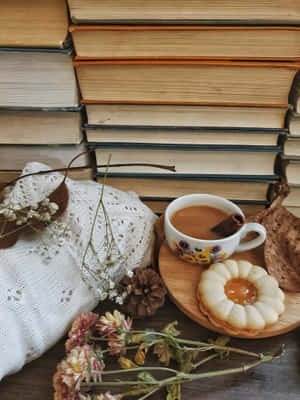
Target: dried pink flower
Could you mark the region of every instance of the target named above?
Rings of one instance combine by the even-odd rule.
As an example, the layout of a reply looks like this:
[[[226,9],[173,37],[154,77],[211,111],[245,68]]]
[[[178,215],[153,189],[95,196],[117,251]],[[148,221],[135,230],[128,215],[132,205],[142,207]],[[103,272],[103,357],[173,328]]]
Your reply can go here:
[[[123,328],[123,330],[128,331],[131,329],[132,324],[132,320],[129,318],[126,320],[125,316],[121,313],[119,311],[115,310],[112,315],[110,312],[106,312],[105,315],[100,317],[99,321],[96,325],[97,329],[100,334],[101,337],[109,337],[113,334],[114,334]]]
[[[53,381],[54,388],[55,392],[54,396],[54,400],[88,400],[88,398],[80,393],[76,393],[63,382],[62,377],[62,371],[61,364],[59,364],[57,368],[57,371],[54,376]]]
[[[101,381],[101,372],[105,366],[103,360],[99,361],[97,358],[91,345],[85,344],[85,345],[76,347],[71,350],[67,355],[66,359],[62,361],[60,365],[61,373],[61,379],[64,384],[75,392],[79,392],[81,382],[88,382],[92,381],[96,382]]]
[[[98,319],[98,315],[89,311],[88,313],[84,313],[79,315],[74,321],[68,335],[69,337],[65,345],[67,353],[77,346],[82,346],[86,342],[86,338],[89,333],[89,329],[93,327],[96,323]]]
[[[97,330],[101,337],[106,337],[111,339],[108,343],[110,350],[110,354],[115,355],[122,355],[126,354],[125,345],[126,347],[126,333],[130,331],[132,324],[132,319],[128,318],[126,319],[124,315],[116,310],[112,314],[108,312],[104,314],[106,315],[100,317],[99,321],[96,325]]]

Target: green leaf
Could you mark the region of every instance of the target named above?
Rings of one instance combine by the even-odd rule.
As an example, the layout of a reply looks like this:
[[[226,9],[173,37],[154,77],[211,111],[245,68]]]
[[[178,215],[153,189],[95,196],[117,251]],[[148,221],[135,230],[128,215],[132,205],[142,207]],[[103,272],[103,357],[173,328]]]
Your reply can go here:
[[[167,395],[166,400],[180,400],[181,398],[181,387],[180,383],[174,383],[172,384],[167,386]]]
[[[142,342],[145,336],[145,334],[134,334],[131,336],[130,343],[134,343],[137,344]]]
[[[172,359],[174,359],[179,365],[183,362],[184,358],[184,350],[175,348],[176,349],[172,349]]]
[[[214,343],[215,344],[219,346],[226,346],[230,341],[230,337],[228,336],[222,335],[217,337]]]
[[[224,346],[224,347],[229,343],[230,339],[230,337],[229,336],[221,335],[216,338],[216,340],[209,339],[208,342],[215,345],[220,346]],[[226,357],[230,354],[230,351],[221,349],[214,349],[215,352],[220,354],[220,359],[224,359]]]
[[[94,353],[98,361],[101,362],[103,359],[103,354],[104,354],[102,350],[99,348],[95,349],[94,348]]]
[[[181,363],[180,366],[180,371],[184,372],[185,373],[190,373],[193,368],[193,364],[192,359],[193,361],[193,356],[192,352],[189,352],[185,353]]]
[[[148,372],[142,372],[138,374],[138,380],[142,381],[143,382],[151,383],[156,384],[157,382],[157,380]]]
[[[164,365],[169,365],[170,360],[172,355],[171,350],[167,342],[165,341],[157,343],[156,343],[154,347],[153,353],[157,355],[159,359],[160,362],[166,364]]]
[[[145,332],[143,340],[144,343],[151,344],[157,341],[158,337],[157,333],[155,331],[151,330],[145,330]]]
[[[181,332],[174,327],[178,325],[178,321],[173,321],[173,322],[167,325],[162,331],[162,333],[166,334],[170,336],[176,337],[179,336]]]

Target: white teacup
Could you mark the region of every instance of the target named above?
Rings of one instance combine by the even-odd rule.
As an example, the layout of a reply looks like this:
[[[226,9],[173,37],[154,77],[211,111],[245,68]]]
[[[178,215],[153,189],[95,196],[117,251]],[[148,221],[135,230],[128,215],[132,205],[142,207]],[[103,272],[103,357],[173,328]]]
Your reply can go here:
[[[168,206],[165,213],[164,224],[165,236],[170,248],[177,256],[186,261],[193,263],[205,265],[222,261],[230,256],[235,252],[245,251],[259,246],[265,241],[266,235],[266,231],[264,227],[257,223],[246,223],[235,233],[227,237],[214,240],[204,240],[191,237],[179,231],[171,224],[170,219],[175,212],[186,207],[200,205],[204,205],[216,208],[222,210],[229,215],[239,213],[244,219],[245,217],[241,209],[235,204],[228,200],[218,196],[206,194],[190,194],[178,198],[171,202]],[[240,243],[248,232],[255,232],[259,235],[254,239],[244,243]]]

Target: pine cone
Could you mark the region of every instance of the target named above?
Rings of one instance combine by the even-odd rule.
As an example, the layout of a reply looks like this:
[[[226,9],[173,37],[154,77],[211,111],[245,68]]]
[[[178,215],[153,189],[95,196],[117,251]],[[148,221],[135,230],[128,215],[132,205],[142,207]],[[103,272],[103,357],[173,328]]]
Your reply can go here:
[[[161,278],[158,273],[151,268],[138,268],[133,271],[134,275],[130,278],[126,276],[121,280],[119,288],[122,292],[127,291],[128,294],[124,301],[122,308],[123,311],[131,315],[135,318],[143,318],[153,316],[156,312],[164,303],[164,299],[167,291]]]

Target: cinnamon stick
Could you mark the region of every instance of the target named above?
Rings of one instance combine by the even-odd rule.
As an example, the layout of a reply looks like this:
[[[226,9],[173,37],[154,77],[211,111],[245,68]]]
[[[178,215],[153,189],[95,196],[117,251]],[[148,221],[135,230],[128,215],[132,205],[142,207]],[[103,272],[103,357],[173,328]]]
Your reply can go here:
[[[227,237],[233,234],[239,230],[243,225],[245,221],[244,220],[243,216],[237,213],[229,215],[226,219],[225,219],[211,229],[211,231],[221,238]]]

